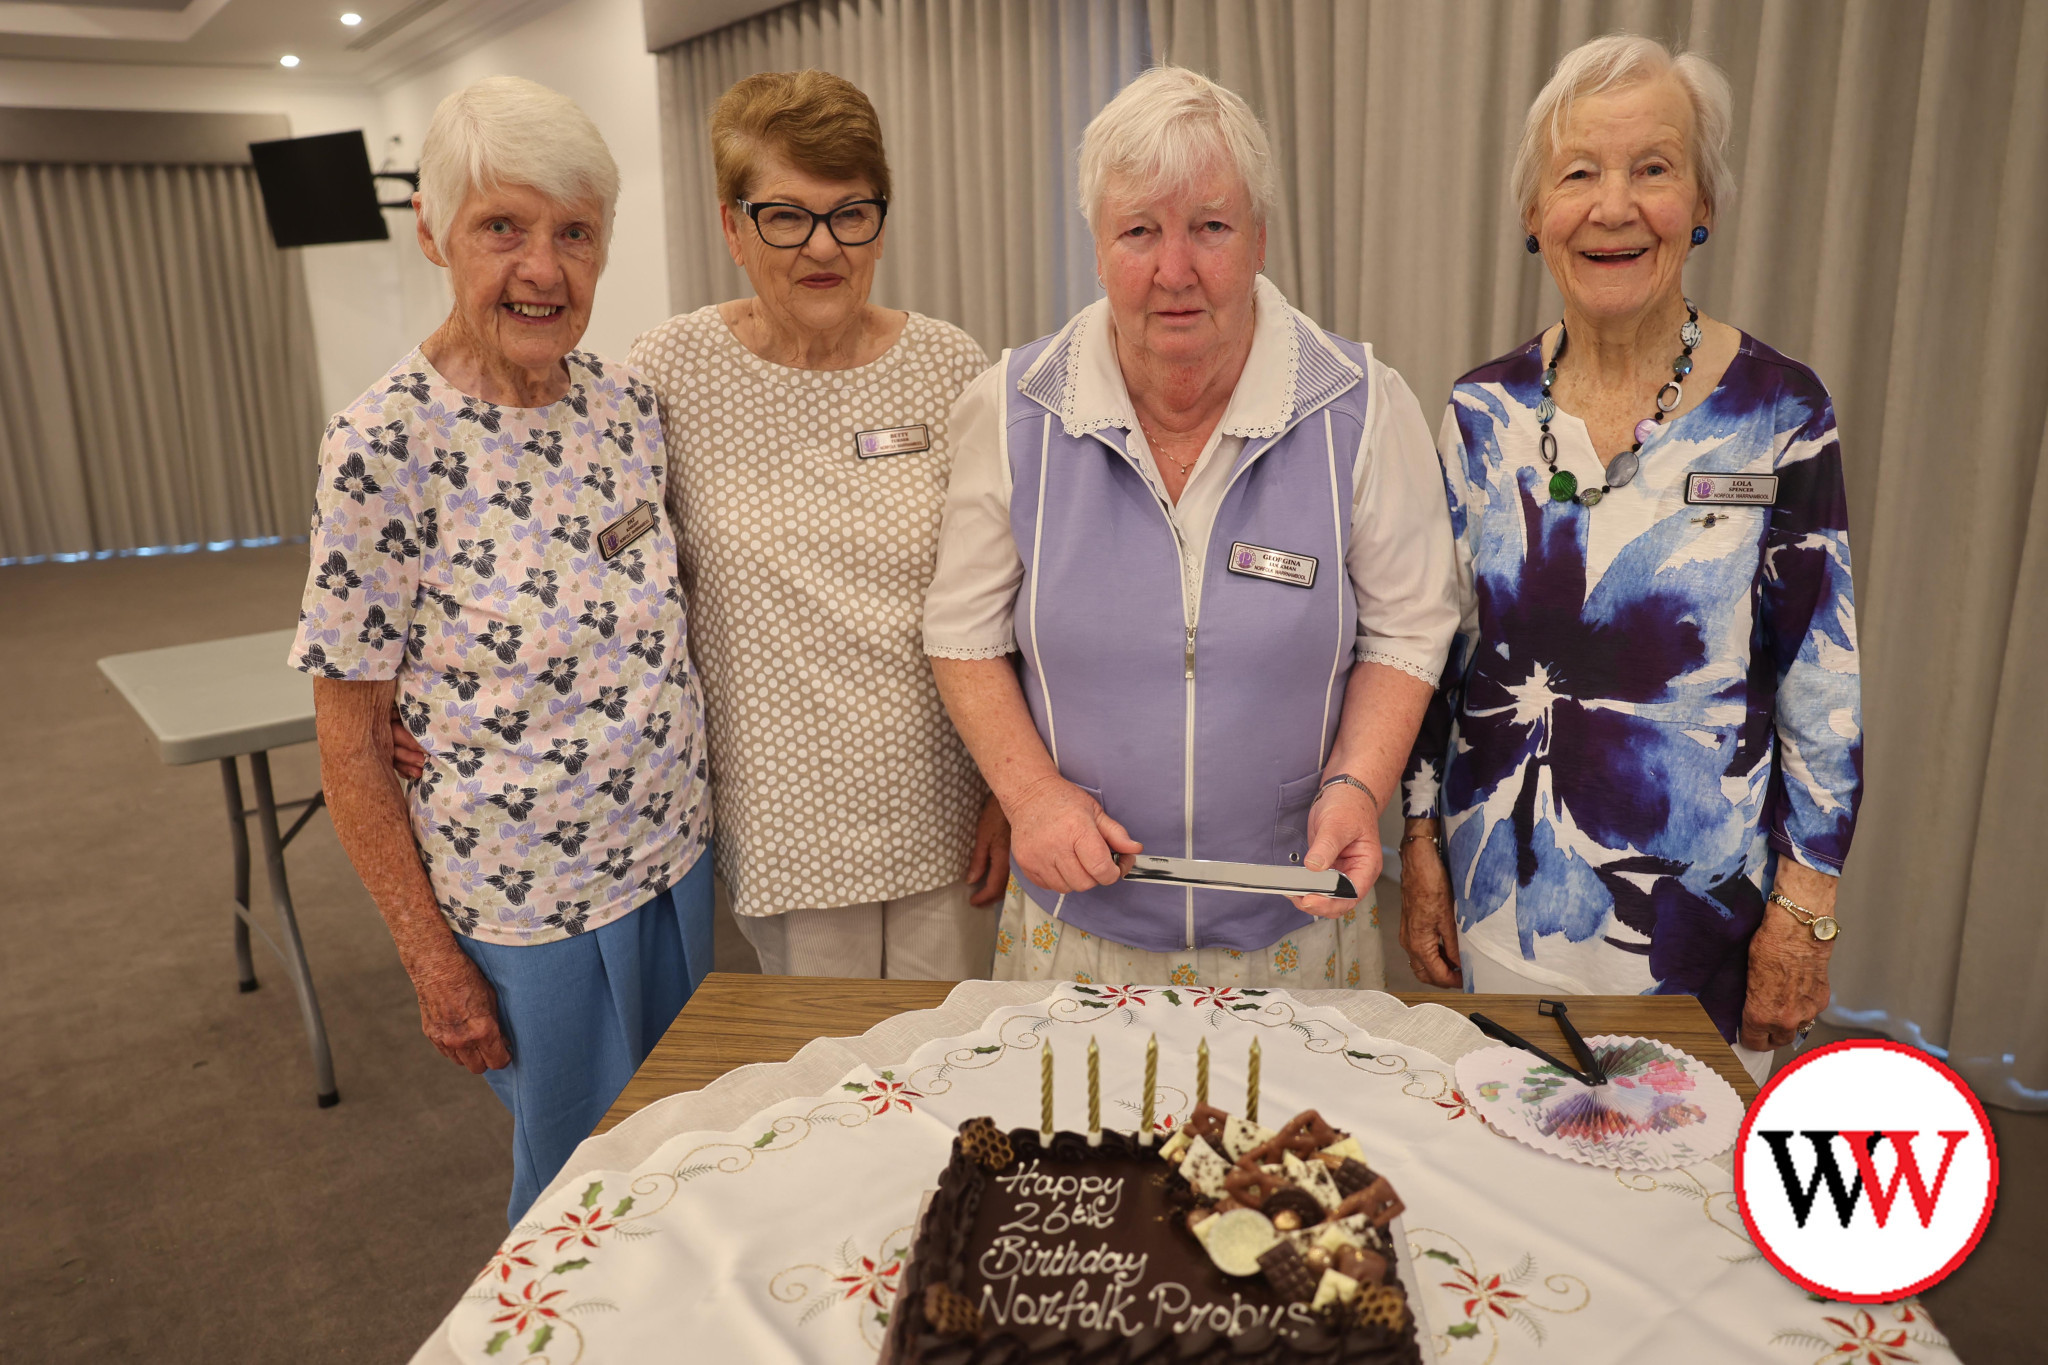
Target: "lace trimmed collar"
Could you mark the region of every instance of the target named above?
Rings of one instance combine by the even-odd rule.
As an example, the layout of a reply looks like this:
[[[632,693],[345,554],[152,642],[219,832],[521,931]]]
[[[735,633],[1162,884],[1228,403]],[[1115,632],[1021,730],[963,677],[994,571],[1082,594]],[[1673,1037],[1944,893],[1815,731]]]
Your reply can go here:
[[[1365,378],[1357,365],[1330,343],[1318,326],[1289,305],[1277,287],[1262,275],[1255,280],[1255,332],[1250,356],[1221,421],[1221,433],[1251,439],[1276,437],[1304,415],[1329,402]],[[1078,436],[1113,427],[1129,431],[1136,421],[1111,338],[1107,300],[1098,300],[1074,316],[1018,381],[1019,391],[1059,416],[1067,435]]]

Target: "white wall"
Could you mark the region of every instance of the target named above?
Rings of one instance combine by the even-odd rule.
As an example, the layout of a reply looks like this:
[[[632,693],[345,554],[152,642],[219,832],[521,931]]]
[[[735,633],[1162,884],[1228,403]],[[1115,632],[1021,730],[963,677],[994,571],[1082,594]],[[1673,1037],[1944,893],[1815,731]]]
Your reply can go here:
[[[656,58],[644,51],[640,0],[572,0],[565,4],[442,65],[401,79],[380,89],[383,126],[404,139],[405,155],[414,159],[435,106],[444,96],[485,75],[513,75],[535,80],[572,98],[596,123],[620,168],[621,186],[609,258],[583,347],[622,361],[634,338],[669,316],[659,138]],[[405,333],[415,343],[443,319],[449,302],[441,274],[413,248],[401,268],[402,314]]]
[[[362,128],[375,164],[384,133],[382,104],[367,86],[231,68],[126,65],[0,60],[0,105],[203,112],[283,113],[295,137]],[[417,254],[411,243],[411,214],[391,213],[386,216],[395,240],[298,248],[306,278],[314,328],[324,406],[331,412],[348,405],[403,352],[398,246]],[[387,181],[393,198],[404,186]]]

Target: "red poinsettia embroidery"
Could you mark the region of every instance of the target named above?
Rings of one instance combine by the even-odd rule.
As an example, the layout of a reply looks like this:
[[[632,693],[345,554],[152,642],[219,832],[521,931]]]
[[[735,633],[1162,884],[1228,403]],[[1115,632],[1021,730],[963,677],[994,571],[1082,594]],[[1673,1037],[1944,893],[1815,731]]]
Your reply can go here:
[[[1452,1088],[1447,1099],[1437,1099],[1432,1101],[1447,1112],[1446,1119],[1453,1121],[1464,1116],[1469,1112],[1468,1103],[1460,1091]]]
[[[538,1280],[527,1284],[521,1293],[515,1295],[500,1291],[497,1295],[498,1306],[506,1310],[491,1318],[492,1324],[510,1324],[510,1330],[515,1334],[524,1333],[531,1324],[542,1319],[557,1319],[561,1313],[551,1305],[553,1300],[563,1296],[567,1291],[557,1290],[538,1295]]]
[[[561,1215],[561,1221],[547,1229],[543,1235],[555,1237],[555,1251],[560,1251],[572,1244],[595,1248],[599,1246],[596,1236],[612,1230],[617,1225],[607,1217],[601,1207],[594,1207],[584,1212],[568,1211]]]
[[[1852,1321],[1830,1316],[1822,1319],[1844,1337],[1832,1350],[1832,1359],[1859,1365],[1892,1365],[1896,1362],[1914,1362],[1917,1358],[1902,1349],[1909,1342],[1908,1334],[1902,1327],[1882,1331],[1870,1312],[1858,1310]]]
[[[480,1281],[488,1279],[495,1275],[501,1282],[508,1282],[517,1269],[534,1270],[536,1263],[524,1252],[535,1245],[536,1239],[529,1239],[513,1246],[501,1248],[491,1259],[476,1278]]]
[[[1101,988],[1101,994],[1104,1004],[1112,1008],[1146,1005],[1146,996],[1152,993],[1152,989],[1125,985],[1109,985]]]
[[[853,1299],[865,1295],[877,1308],[887,1308],[896,1293],[896,1281],[902,1265],[900,1259],[878,1264],[873,1258],[859,1257],[849,1273],[834,1278],[838,1283],[847,1286],[842,1299]]]
[[[1454,1272],[1458,1278],[1453,1281],[1442,1282],[1442,1287],[1452,1290],[1464,1297],[1463,1314],[1469,1318],[1476,1318],[1478,1309],[1483,1307],[1503,1319],[1509,1318],[1526,1296],[1520,1292],[1502,1286],[1502,1275],[1495,1273],[1484,1280],[1460,1266]]]
[[[1235,988],[1223,987],[1199,987],[1190,992],[1190,1004],[1197,1007],[1213,1006],[1227,1008],[1243,1001]]]
[[[899,1108],[906,1113],[915,1110],[909,1100],[923,1097],[920,1092],[909,1089],[906,1083],[892,1080],[878,1080],[872,1083],[868,1091],[859,1096],[860,1101],[871,1106],[873,1112],[878,1115],[888,1112],[893,1108]]]

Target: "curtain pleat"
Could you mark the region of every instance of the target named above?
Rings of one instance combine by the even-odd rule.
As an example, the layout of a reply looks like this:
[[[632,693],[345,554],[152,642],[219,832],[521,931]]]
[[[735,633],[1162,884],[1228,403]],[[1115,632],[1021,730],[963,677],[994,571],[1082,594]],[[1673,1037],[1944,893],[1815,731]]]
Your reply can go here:
[[[869,94],[881,120],[895,184],[883,259],[877,271],[874,299],[955,322],[991,351],[1043,335],[1097,296],[1091,239],[1077,209],[1074,154],[1087,120],[1150,59],[1148,12],[1142,0],[1055,0],[805,0],[669,49],[660,57],[672,307],[682,312],[749,292],[717,229],[717,204],[708,135],[711,106],[732,82],[754,72],[814,67],[845,76]]]
[[[83,166],[0,164],[0,397],[9,416],[0,433],[0,560],[302,534],[309,510],[321,413],[309,310],[298,258],[271,245],[252,170],[233,166]]]
[[[1835,397],[1848,478],[1865,678],[1866,794],[1839,901],[1845,930],[1834,959],[1835,1017],[1944,1049],[1988,1101],[2048,1109],[2048,947],[2039,889],[2047,884],[2048,726],[2029,689],[2048,667],[2048,384],[2048,272],[2038,245],[2048,201],[2048,0],[1387,0],[1154,0],[1151,29],[1159,59],[1199,67],[1247,97],[1272,130],[1284,190],[1269,236],[1268,272],[1294,302],[1338,332],[1368,340],[1433,404],[1458,374],[1524,340],[1559,311],[1541,262],[1526,255],[1506,180],[1525,109],[1563,52],[1605,31],[1641,31],[1712,57],[1735,89],[1734,169],[1739,189],[1688,270],[1688,290],[1707,310],[1815,367]]]

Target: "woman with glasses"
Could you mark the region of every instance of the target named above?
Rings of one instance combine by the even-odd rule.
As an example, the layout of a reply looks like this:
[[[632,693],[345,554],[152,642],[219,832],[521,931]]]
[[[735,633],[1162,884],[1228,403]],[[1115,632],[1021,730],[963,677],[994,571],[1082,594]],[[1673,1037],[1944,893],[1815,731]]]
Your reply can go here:
[[[718,836],[715,859],[742,927],[770,974],[956,979],[987,974],[1007,863],[1008,828],[946,716],[920,647],[920,621],[951,463],[948,409],[989,361],[974,339],[945,322],[872,304],[869,294],[884,242],[891,179],[874,108],[858,88],[831,74],[810,71],[753,75],[735,84],[715,107],[712,135],[721,229],[753,295],[674,318],[638,339],[630,360],[654,384],[671,441],[668,489],[704,690]]]

